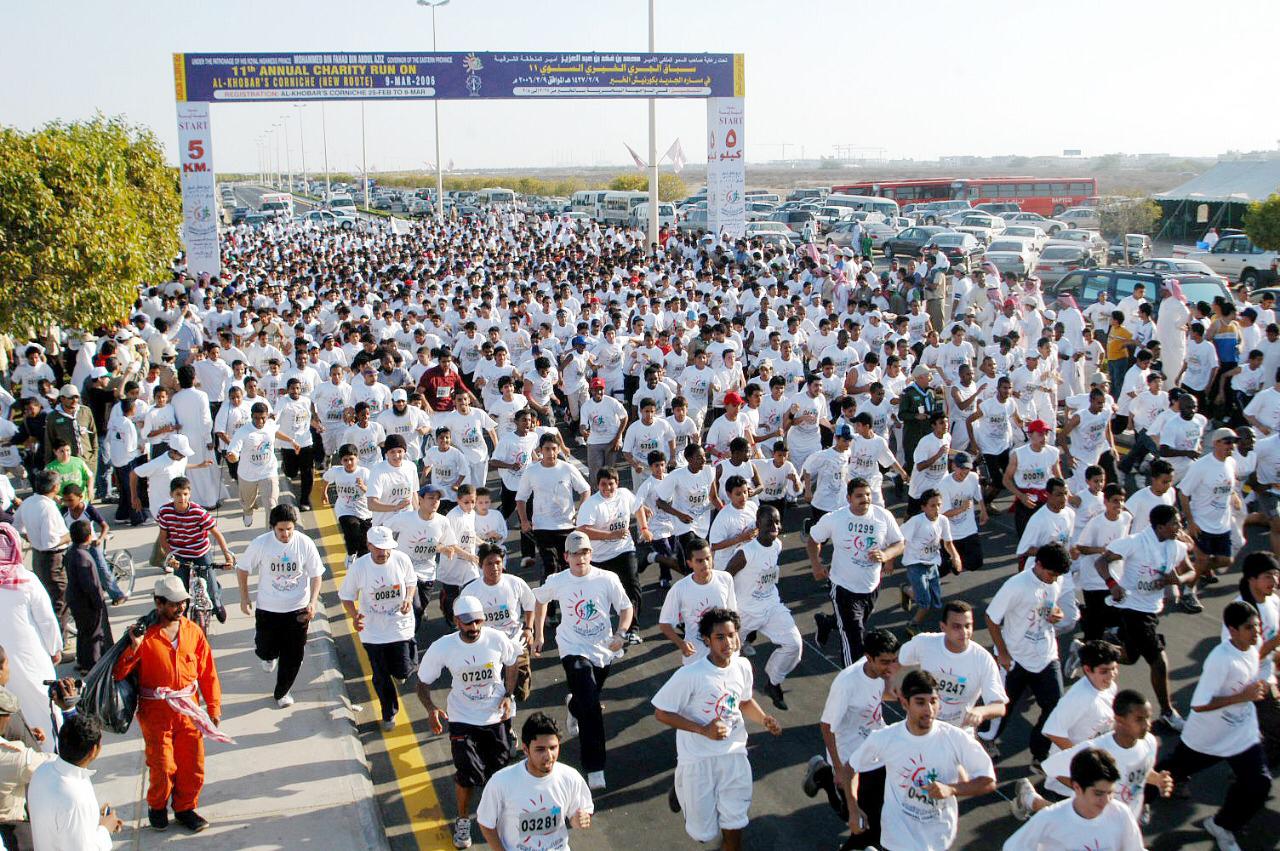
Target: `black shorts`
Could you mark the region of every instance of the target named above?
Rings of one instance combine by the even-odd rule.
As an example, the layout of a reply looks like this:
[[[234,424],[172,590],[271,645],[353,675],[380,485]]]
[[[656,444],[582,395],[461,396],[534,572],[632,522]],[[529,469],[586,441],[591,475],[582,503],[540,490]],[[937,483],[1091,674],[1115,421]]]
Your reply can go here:
[[[1141,658],[1150,665],[1159,659],[1165,648],[1165,637],[1157,631],[1159,617],[1155,614],[1125,609],[1118,609],[1119,627],[1119,637],[1126,657],[1130,664]]]
[[[510,750],[507,726],[501,722],[485,726],[480,726],[450,721],[448,728],[456,782],[460,787],[477,788],[484,785],[493,774],[508,764]]]
[[[1230,533],[1211,533],[1200,531],[1196,539],[1196,546],[1206,555],[1212,557],[1218,556],[1227,558],[1231,558],[1231,544]]]
[[[1003,488],[1003,478],[1009,462],[1011,450],[1006,450],[1000,453],[982,455],[987,472],[989,485]]]

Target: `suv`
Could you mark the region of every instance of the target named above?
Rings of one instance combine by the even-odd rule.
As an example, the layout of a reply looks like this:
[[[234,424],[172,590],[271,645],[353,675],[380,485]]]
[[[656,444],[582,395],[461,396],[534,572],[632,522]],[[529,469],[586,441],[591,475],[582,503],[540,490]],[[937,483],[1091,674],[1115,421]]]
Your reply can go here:
[[[1211,250],[1187,253],[1186,259],[1203,262],[1216,272],[1233,281],[1239,280],[1251,289],[1273,283],[1277,278],[1277,266],[1280,255],[1274,251],[1265,251],[1255,246],[1247,236],[1241,234],[1221,237]]]
[[[987,202],[976,205],[976,209],[994,216],[999,216],[1003,217],[1007,214],[1015,214],[1021,212],[1020,204],[1013,202]]]
[[[1211,303],[1217,295],[1230,299],[1230,292],[1220,279],[1202,275],[1171,274],[1127,267],[1106,267],[1095,269],[1070,271],[1059,282],[1049,288],[1052,294],[1071,293],[1081,310],[1097,302],[1099,293],[1105,290],[1111,303],[1115,304],[1132,293],[1139,282],[1144,285],[1147,299],[1154,302],[1158,313],[1159,301],[1163,296],[1162,284],[1167,279],[1177,279],[1189,304],[1195,304],[1201,301]]]
[[[970,210],[970,205],[968,201],[958,200],[929,202],[913,210],[913,214],[920,223],[926,225],[935,225],[940,223],[943,217],[957,212]]]

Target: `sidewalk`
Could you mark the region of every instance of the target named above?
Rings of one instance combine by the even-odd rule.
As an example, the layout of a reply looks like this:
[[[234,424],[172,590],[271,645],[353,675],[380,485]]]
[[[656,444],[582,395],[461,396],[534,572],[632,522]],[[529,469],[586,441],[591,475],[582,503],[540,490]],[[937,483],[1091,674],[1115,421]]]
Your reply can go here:
[[[95,763],[94,783],[100,803],[111,803],[126,825],[114,848],[146,849],[179,840],[192,848],[278,849],[303,847],[383,849],[389,848],[375,799],[370,773],[338,662],[329,616],[340,614],[332,574],[326,573],[321,610],[311,625],[306,658],[293,692],[297,704],[280,711],[270,697],[275,675],[263,672],[253,651],[254,621],[240,611],[235,576],[227,570],[219,574],[228,613],[227,624],[213,623],[211,641],[223,689],[222,729],[238,741],[235,746],[206,742],[206,779],[198,811],[211,822],[207,831],[194,836],[173,821],[164,833],[148,826],[145,796],[147,777],[140,734],[136,722],[125,737],[106,733],[101,757]],[[118,638],[131,622],[152,608],[151,590],[161,571],[146,564],[158,530],[149,526],[114,530],[113,548],[129,548],[137,566],[138,579],[128,604],[111,609],[113,635]],[[219,511],[219,526],[237,555],[263,528],[263,511],[257,511],[253,530],[244,528],[233,500]],[[307,514],[301,523],[309,534],[314,533],[315,518]],[[71,675],[69,665],[62,665],[60,675]]]

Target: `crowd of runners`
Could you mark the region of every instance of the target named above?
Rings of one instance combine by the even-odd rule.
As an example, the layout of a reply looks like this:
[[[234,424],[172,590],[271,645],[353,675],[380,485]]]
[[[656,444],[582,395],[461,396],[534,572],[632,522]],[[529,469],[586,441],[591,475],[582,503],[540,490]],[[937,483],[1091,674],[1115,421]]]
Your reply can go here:
[[[132,316],[112,327],[9,340],[0,415],[0,685],[0,812],[6,848],[108,848],[120,819],[98,809],[87,773],[102,732],[86,715],[50,716],[49,686],[64,651],[86,675],[112,646],[109,606],[125,600],[105,562],[111,528],[156,524],[154,614],[112,659],[114,678],[136,683],[148,764],[150,825],[199,830],[204,737],[220,738],[221,692],[208,640],[185,616],[196,576],[207,580],[214,617],[227,618],[213,555],[231,569],[278,707],[287,712],[326,567],[301,518],[331,506],[347,552],[338,596],[367,657],[383,729],[392,729],[408,686],[452,749],[455,797],[445,802],[456,848],[471,846],[473,817],[491,848],[559,849],[595,819],[592,793],[640,778],[606,778],[611,725],[601,697],[632,646],[669,641],[671,675],[651,696],[655,721],[674,729],[676,776],[666,799],[693,840],[741,848],[754,788],[747,733],[818,723],[813,759],[789,779],[825,799],[849,826],[844,848],[947,849],[956,839],[959,802],[997,789],[1003,731],[1029,725],[1033,773],[1009,787],[1019,831],[990,841],[1010,849],[1140,849],[1152,807],[1178,808],[1190,777],[1226,760],[1232,777],[1202,828],[1226,851],[1266,801],[1280,756],[1280,698],[1274,668],[1280,641],[1280,332],[1270,300],[1187,304],[1177,283],[1084,307],[1042,291],[1038,280],[951,265],[942,253],[873,266],[872,258],[820,243],[795,249],[670,234],[651,252],[638,232],[495,209],[470,219],[415,224],[408,234],[369,223],[352,232],[277,222],[225,232],[221,277],[185,275],[141,288]],[[1163,619],[1202,611],[1201,591],[1216,583],[1236,587],[1187,705],[1174,705]],[[820,718],[791,718],[786,680],[804,655],[803,630],[842,661]],[[799,556],[831,603],[812,623],[798,624],[779,588],[780,568]],[[995,512],[1011,512],[1019,538],[1012,567],[984,567],[983,530]],[[989,598],[947,592],[948,576],[981,569],[1001,574]],[[912,615],[903,634],[876,627],[881,589]],[[259,535],[238,554],[226,542],[224,501]],[[564,712],[522,711],[533,689],[563,689]],[[783,557],[783,532],[799,528],[805,552]],[[578,736],[581,765],[559,761],[561,741]],[[1246,549],[1248,526],[1266,528],[1271,546]],[[421,624],[438,616],[447,633],[423,642]],[[1146,668],[1157,705],[1131,686]],[[1154,724],[1181,736],[1158,753]],[[1023,697],[1035,701],[1036,720],[1021,720]]]

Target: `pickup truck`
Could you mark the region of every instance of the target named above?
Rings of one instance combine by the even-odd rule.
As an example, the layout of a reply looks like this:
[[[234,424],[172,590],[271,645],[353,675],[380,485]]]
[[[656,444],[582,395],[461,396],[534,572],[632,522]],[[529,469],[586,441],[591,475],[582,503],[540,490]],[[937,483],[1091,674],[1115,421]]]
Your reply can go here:
[[[1203,251],[1193,251],[1186,254],[1184,259],[1200,261],[1231,281],[1239,281],[1247,285],[1250,289],[1271,284],[1277,280],[1277,267],[1280,260],[1280,253],[1273,251],[1265,251],[1252,243],[1248,236],[1241,234],[1221,237],[1211,249]]]

